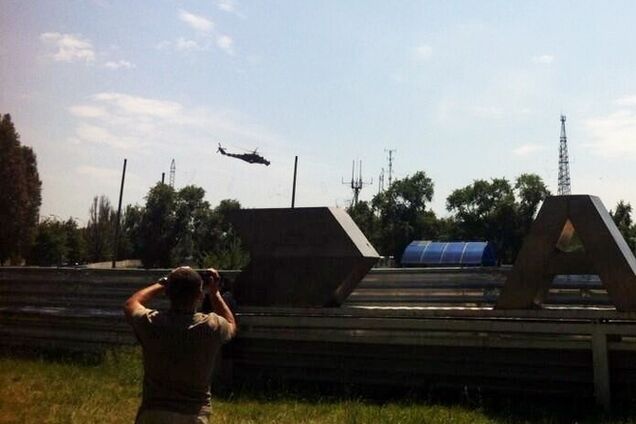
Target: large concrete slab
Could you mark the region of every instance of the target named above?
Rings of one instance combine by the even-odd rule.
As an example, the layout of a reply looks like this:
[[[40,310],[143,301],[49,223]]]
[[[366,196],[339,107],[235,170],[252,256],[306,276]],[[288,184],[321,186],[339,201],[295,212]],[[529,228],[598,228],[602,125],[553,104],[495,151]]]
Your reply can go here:
[[[636,311],[636,259],[600,199],[596,196],[584,195],[569,195],[548,197],[525,239],[514,266],[503,288],[496,305],[498,309],[521,309],[537,307],[543,303],[555,275],[580,274],[598,274],[610,298],[618,311]],[[563,251],[562,246],[568,243],[576,232],[584,250],[571,252]]]
[[[234,282],[234,294],[239,305],[278,306],[338,306],[344,301],[380,257],[354,222],[344,210],[336,208],[319,207],[315,208],[273,209],[244,209],[233,212],[230,216],[230,220],[242,238],[251,255],[251,261]]]

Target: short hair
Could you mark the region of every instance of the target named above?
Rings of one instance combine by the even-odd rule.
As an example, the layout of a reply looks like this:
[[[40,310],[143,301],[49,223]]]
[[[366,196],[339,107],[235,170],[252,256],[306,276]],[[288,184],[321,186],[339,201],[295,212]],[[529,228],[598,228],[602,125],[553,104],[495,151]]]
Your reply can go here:
[[[201,276],[195,271],[189,267],[181,267],[172,271],[168,276],[168,280],[166,284],[166,293],[172,304],[183,305],[181,304],[193,302],[197,297],[201,291],[203,282]]]

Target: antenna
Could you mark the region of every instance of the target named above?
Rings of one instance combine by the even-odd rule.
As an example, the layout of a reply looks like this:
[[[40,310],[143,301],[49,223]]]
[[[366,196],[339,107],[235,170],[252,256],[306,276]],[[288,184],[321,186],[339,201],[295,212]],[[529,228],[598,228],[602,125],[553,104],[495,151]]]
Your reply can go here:
[[[571,185],[569,167],[569,161],[567,145],[567,139],[565,127],[566,116],[562,114],[560,118],[561,123],[561,127],[559,151],[559,163],[558,186],[558,195],[567,195],[571,194]]]
[[[390,187],[392,183],[393,167],[392,169],[393,159],[393,153],[397,151],[396,149],[385,149],[385,152],[388,152],[388,187]]]
[[[345,184],[349,184],[353,192],[353,197],[351,202],[351,206],[355,206],[358,202],[359,194],[362,189],[365,185],[369,185],[373,183],[373,179],[369,182],[363,181],[362,174],[362,160],[359,161],[358,172],[358,178],[355,177],[355,159],[352,163],[352,174],[350,182],[345,182],[343,178],[342,183]]]
[[[169,186],[173,188],[174,188],[175,179],[176,167],[175,161],[176,160],[172,159],[170,168],[169,181]]]
[[[381,171],[379,175],[378,182],[378,194],[384,191],[384,168],[381,168]]]

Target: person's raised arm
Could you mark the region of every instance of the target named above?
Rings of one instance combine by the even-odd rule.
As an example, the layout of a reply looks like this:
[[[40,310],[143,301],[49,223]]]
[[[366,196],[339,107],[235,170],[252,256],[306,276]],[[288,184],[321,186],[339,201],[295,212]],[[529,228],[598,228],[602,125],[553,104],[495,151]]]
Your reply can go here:
[[[159,282],[155,282],[149,286],[141,289],[134,293],[128,298],[123,307],[125,314],[127,318],[131,318],[135,310],[142,306],[151,299],[164,291],[164,285]]]
[[[233,313],[225,302],[219,291],[220,276],[217,270],[212,268],[208,269],[209,277],[206,282],[209,288],[209,298],[212,306],[213,312],[222,317],[230,324],[230,334],[232,338],[236,334],[237,328],[236,322]]]

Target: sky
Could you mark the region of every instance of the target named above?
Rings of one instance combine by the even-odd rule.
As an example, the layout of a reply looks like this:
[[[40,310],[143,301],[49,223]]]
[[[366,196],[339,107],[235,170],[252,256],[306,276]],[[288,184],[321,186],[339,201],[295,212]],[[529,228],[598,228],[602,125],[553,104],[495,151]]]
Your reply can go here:
[[[352,161],[362,161],[362,200],[370,200],[377,192],[381,168],[388,183],[387,149],[393,149],[393,178],[403,178],[423,169],[436,185],[431,209],[444,217],[446,196],[476,179],[513,178],[528,171],[540,175],[554,193],[557,189],[560,113],[566,116],[573,193],[599,195],[609,210],[622,198],[636,205],[636,56],[634,52],[636,2],[623,1],[443,1],[307,0],[303,1],[189,0],[118,1],[113,0],[23,1],[0,1],[0,113],[10,113],[23,142],[35,149],[43,190],[42,217],[74,218],[85,224],[92,197],[104,194],[116,205],[124,157],[128,159],[124,204],[143,204],[146,193],[176,161],[175,188],[191,184],[203,187],[212,206],[226,198],[238,199],[244,207],[289,207],[291,199],[294,156],[299,156],[296,206],[348,206]],[[272,165],[253,165],[215,153],[219,142],[231,152],[259,151]]]

